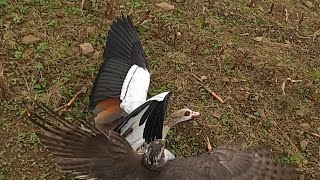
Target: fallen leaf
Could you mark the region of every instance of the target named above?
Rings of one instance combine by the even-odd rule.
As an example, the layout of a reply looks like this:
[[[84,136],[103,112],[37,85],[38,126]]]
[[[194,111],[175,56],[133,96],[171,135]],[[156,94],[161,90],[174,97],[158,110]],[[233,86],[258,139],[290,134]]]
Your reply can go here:
[[[307,7],[312,8],[316,7],[315,6],[312,2],[308,1],[305,2],[307,3],[305,3]]]
[[[261,42],[263,39],[263,37],[256,37],[252,39],[256,41],[258,42]]]
[[[217,111],[215,111],[213,115],[215,117],[218,119],[222,118],[221,117],[221,113]]]
[[[308,129],[311,128],[310,124],[308,123],[302,123],[301,122],[300,127],[304,129]]]
[[[307,140],[303,140],[300,142],[300,146],[302,150],[306,150],[306,148],[308,144],[309,141]]]
[[[204,80],[209,79],[205,76],[200,76],[202,77],[199,79]]]
[[[296,110],[296,115],[301,116],[299,117],[303,117],[304,116],[304,112],[300,110]]]
[[[171,10],[175,9],[174,5],[171,5],[165,2],[160,3],[156,4],[156,6],[162,8],[162,9],[170,11]]]
[[[250,34],[251,33],[243,33],[238,35],[242,36],[246,36]]]

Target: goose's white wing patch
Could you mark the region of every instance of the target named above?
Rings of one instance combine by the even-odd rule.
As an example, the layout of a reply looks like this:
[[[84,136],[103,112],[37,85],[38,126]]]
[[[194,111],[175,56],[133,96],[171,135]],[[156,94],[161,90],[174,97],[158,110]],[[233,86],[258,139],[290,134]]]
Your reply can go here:
[[[146,101],[147,95],[148,90],[150,82],[150,74],[147,70],[136,65],[133,65],[128,72],[125,79],[123,84],[122,87],[120,98],[123,102],[119,106],[126,111],[128,113],[130,113]]]

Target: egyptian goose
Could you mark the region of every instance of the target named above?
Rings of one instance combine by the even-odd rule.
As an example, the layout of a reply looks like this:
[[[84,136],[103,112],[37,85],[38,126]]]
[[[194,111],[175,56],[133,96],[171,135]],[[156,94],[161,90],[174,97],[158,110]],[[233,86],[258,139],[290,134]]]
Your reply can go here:
[[[155,96],[146,101],[150,80],[150,75],[147,60],[138,34],[130,17],[123,16],[115,21],[113,23],[107,37],[106,47],[104,48],[103,62],[96,77],[90,97],[90,102],[89,109],[93,111],[95,118],[96,127],[102,131],[115,130],[125,137],[127,141],[131,144],[134,150],[140,147],[145,141],[143,137],[144,129],[149,124],[145,124],[147,118],[153,118],[152,122],[161,125],[161,127],[154,127],[159,130],[151,132],[157,133],[157,138],[161,138],[163,121],[166,115],[167,104],[172,92],[165,92]],[[184,120],[189,120],[196,116],[200,113],[187,110],[194,116],[187,116],[191,118]],[[131,116],[126,116],[131,113]],[[149,139],[147,143],[151,141]]]
[[[298,179],[298,173],[295,168],[274,160],[280,154],[271,152],[261,148],[253,149],[242,149],[242,143],[231,143],[219,146],[211,151],[197,157],[181,158],[176,158],[170,161],[165,161],[164,153],[165,145],[165,141],[161,139],[153,140],[147,147],[143,154],[139,154],[133,150],[131,146],[126,139],[115,131],[102,132],[85,121],[80,121],[84,126],[83,128],[64,120],[60,120],[56,118],[60,126],[55,123],[51,123],[37,114],[29,110],[28,116],[31,121],[42,129],[43,133],[37,133],[37,135],[48,150],[51,151],[57,160],[57,164],[61,169],[61,171],[73,174],[79,179],[94,179],[109,180],[113,179],[122,180],[219,180],[280,179]],[[153,127],[149,127],[151,131]]]

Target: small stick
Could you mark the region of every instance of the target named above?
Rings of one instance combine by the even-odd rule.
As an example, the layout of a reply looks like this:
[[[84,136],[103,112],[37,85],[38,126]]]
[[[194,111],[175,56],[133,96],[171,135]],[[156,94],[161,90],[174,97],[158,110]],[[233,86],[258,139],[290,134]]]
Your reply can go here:
[[[254,4],[256,0],[251,0],[249,4],[248,5],[249,7],[253,7]]]
[[[145,14],[143,18],[135,25],[137,28],[142,25],[143,22],[147,19],[148,19],[149,16],[151,11],[149,9]]]
[[[162,31],[165,24],[164,22],[160,22],[158,25],[158,29],[157,30],[154,34],[153,36],[156,38],[160,35],[161,31]]]
[[[285,8],[285,18],[286,16],[285,21],[288,22],[288,17],[289,17],[287,8]]]
[[[81,11],[82,11],[86,0],[82,0],[81,7]]]
[[[304,19],[304,13],[302,13],[300,19],[299,20],[299,24],[303,24],[302,23]]]
[[[238,59],[239,60],[235,62],[233,66],[233,69],[237,67],[238,65],[239,67],[239,64],[250,54],[246,51],[245,51],[242,56]]]
[[[2,96],[4,100],[7,100],[6,95],[6,91],[5,84],[3,76],[3,70],[1,66],[0,73],[0,89]]]
[[[227,48],[228,47],[223,46],[220,51],[218,55],[218,57],[222,57],[221,56]]]
[[[109,2],[107,2],[105,13],[105,16],[110,19],[113,19],[114,17],[114,8],[115,2],[113,1]]]
[[[313,39],[312,37],[313,43],[315,41],[316,37],[320,35],[320,27],[313,35]]]
[[[198,77],[196,75],[192,74],[192,76],[200,82],[202,83],[202,84],[201,84],[203,88],[207,90],[208,92],[222,103],[224,103],[224,102],[221,97],[220,97],[208,87],[209,86],[204,85],[202,80]]]
[[[288,81],[288,80],[294,83],[297,82],[302,82],[302,80],[293,80],[290,78],[286,78],[282,85],[282,91],[284,96],[285,94],[285,89],[286,81]]]
[[[273,1],[270,7],[270,10],[266,13],[268,14],[272,14],[272,13],[274,9],[274,7],[275,5]]]
[[[85,94],[87,90],[86,87],[83,87],[80,91],[76,93],[70,101],[66,104],[58,108],[58,110],[57,110],[59,115],[61,115],[64,111],[68,111],[66,110],[68,109],[74,104],[76,100],[81,94]]]
[[[317,134],[309,131],[304,131],[316,137],[320,138],[320,135]]]
[[[210,153],[212,151],[212,147],[208,136],[206,134],[206,138],[204,138],[204,139],[207,144],[207,148]]]

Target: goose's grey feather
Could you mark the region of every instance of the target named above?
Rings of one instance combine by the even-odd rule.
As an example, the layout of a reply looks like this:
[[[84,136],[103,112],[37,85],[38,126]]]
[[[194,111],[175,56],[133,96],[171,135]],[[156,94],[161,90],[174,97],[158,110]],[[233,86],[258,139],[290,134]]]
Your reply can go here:
[[[142,163],[142,156],[133,151],[130,145],[122,136],[115,132],[111,131],[107,134],[102,133],[94,127],[85,122],[85,129],[65,121],[58,120],[61,126],[50,123],[45,119],[34,113],[30,113],[29,117],[32,122],[42,128],[44,134],[37,134],[48,150],[52,152],[57,159],[62,171],[74,174],[80,179],[100,179],[107,180],[111,179],[164,180],[234,180],[261,179],[287,179],[297,179],[297,174],[292,167],[273,160],[274,157],[278,157],[279,153],[274,153],[261,148],[255,149],[242,149],[242,143],[230,143],[215,148],[212,152],[206,153],[197,157],[183,158],[177,158],[168,162],[158,171],[148,170]]]

